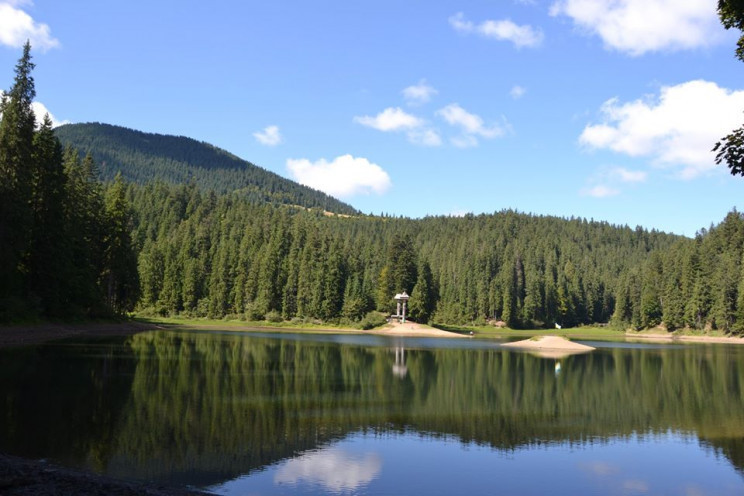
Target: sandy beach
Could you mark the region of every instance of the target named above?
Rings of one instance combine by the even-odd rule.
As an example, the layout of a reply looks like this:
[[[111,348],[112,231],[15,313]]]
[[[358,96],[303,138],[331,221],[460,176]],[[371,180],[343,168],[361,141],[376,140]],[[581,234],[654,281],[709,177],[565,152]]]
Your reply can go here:
[[[429,326],[407,321],[406,323],[393,323],[383,328],[366,331],[363,332],[383,335],[417,337],[434,337],[461,338],[469,337],[467,335],[437,329]]]
[[[593,347],[573,342],[565,338],[557,336],[543,336],[536,339],[530,339],[509,343],[502,344],[503,347],[518,349],[539,351],[544,352],[546,351],[564,353],[582,353],[596,350]]]

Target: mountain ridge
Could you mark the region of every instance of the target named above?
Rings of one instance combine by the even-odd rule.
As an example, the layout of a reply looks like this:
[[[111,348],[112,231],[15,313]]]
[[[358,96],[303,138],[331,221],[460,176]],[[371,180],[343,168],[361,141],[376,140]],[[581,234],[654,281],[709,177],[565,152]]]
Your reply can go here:
[[[140,184],[158,180],[174,184],[186,183],[195,181],[200,188],[213,190],[219,193],[239,191],[254,201],[293,205],[309,208],[319,208],[332,213],[352,215],[359,214],[357,210],[345,203],[322,192],[300,184],[254,164],[212,144],[184,136],[149,133],[115,125],[96,122],[92,123],[68,124],[55,128],[55,134],[64,146],[71,146],[83,153],[90,153],[98,165],[100,180],[112,180],[119,171],[125,180]]]

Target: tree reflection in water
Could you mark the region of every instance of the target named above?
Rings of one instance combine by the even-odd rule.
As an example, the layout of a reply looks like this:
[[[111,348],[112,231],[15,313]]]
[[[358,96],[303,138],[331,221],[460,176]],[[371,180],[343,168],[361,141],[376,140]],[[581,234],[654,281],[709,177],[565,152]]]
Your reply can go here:
[[[312,451],[357,432],[397,433],[417,431],[435,439],[450,439],[509,452],[523,447],[555,443],[585,443],[643,434],[678,432],[696,436],[703,444],[726,456],[741,472],[744,467],[744,353],[728,346],[610,348],[560,359],[560,375],[555,361],[488,346],[470,349],[418,348],[416,339],[381,347],[309,338],[295,339],[184,332],[154,332],[129,337],[125,344],[53,345],[0,352],[1,391],[6,407],[0,410],[0,449],[25,456],[50,458],[120,477],[204,486],[217,484],[303,453],[276,475],[284,482],[315,476],[322,483],[324,470],[338,472],[336,465],[343,459],[361,481],[376,476],[374,457],[346,457],[340,452]],[[338,476],[335,483],[351,489],[355,479]]]

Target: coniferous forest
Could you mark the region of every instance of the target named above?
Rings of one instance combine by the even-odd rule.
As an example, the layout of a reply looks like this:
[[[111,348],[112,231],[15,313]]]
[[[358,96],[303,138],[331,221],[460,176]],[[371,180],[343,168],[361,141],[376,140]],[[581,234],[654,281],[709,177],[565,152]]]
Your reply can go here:
[[[110,316],[130,312],[201,317],[340,322],[373,325],[394,308],[393,294],[406,290],[411,296],[409,313],[415,321],[448,324],[483,324],[500,320],[510,327],[572,326],[611,322],[621,328],[714,329],[744,334],[744,216],[733,210],[719,225],[701,230],[694,239],[578,218],[565,219],[504,211],[492,214],[414,219],[359,214],[346,204],[268,173],[204,143],[164,136],[150,142],[137,132],[103,125],[66,126],[54,131],[48,117],[37,122],[30,105],[35,95],[30,49],[27,43],[12,86],[1,101],[0,136],[0,320]],[[62,147],[60,140],[77,145]]]

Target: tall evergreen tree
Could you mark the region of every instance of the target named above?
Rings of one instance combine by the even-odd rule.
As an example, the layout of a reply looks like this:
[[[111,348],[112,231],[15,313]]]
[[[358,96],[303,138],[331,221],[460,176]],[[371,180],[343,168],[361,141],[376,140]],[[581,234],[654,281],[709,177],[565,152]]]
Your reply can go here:
[[[35,95],[35,83],[31,75],[34,65],[31,61],[30,45],[28,41],[23,48],[23,54],[15,68],[15,78],[13,86],[0,100],[0,175],[0,261],[0,318],[4,313],[7,317],[12,310],[22,307],[26,296],[25,279],[28,270],[29,230],[32,220],[32,213],[30,203],[32,188],[33,152],[33,141],[36,121],[31,105]]]
[[[28,267],[28,278],[31,297],[40,300],[42,313],[49,316],[61,315],[69,311],[65,302],[67,291],[65,287],[70,270],[70,257],[71,253],[64,215],[64,208],[66,181],[63,167],[61,145],[54,135],[50,118],[47,114],[34,138],[33,161],[32,192],[31,206],[32,210],[32,221],[30,227],[30,243]]]
[[[434,285],[431,269],[427,261],[423,261],[420,266],[416,283],[413,289],[409,303],[409,311],[412,321],[423,323],[428,323],[434,313],[436,301],[436,291]]]
[[[106,233],[104,239],[104,264],[101,276],[107,307],[117,314],[122,314],[132,310],[139,297],[139,282],[137,270],[137,261],[131,246],[129,205],[125,195],[125,187],[121,175],[117,175],[111,188],[107,191],[106,200]]]

